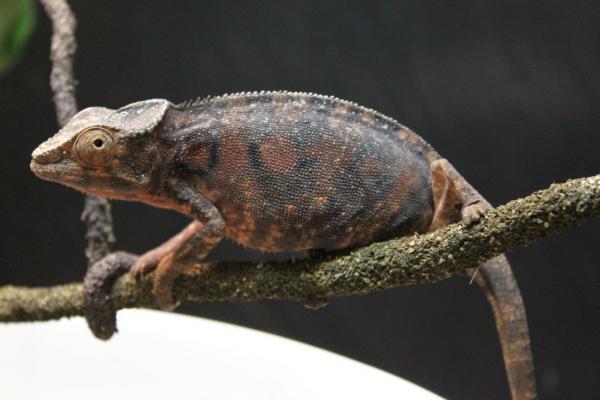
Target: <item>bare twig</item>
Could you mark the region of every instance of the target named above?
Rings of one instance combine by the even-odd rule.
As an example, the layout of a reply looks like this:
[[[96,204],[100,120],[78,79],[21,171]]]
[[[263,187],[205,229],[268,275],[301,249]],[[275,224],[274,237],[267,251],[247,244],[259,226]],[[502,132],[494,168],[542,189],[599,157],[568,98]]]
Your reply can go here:
[[[190,300],[203,301],[246,301],[260,299],[279,299],[300,300],[357,294],[405,285],[438,281],[499,254],[526,245],[600,215],[600,175],[553,185],[549,188],[489,211],[480,221],[470,226],[458,223],[426,235],[419,235],[373,244],[334,258],[321,260],[305,260],[283,263],[242,263],[236,262],[204,264],[197,275],[179,277],[174,288],[174,297],[180,301]],[[0,289],[0,321],[23,321],[46,320],[83,314],[83,288],[78,283],[47,288],[24,288],[8,286]],[[112,291],[113,304],[118,309],[130,307],[151,307],[154,302],[151,289],[152,274],[137,282],[127,275],[118,279]],[[123,256],[127,263],[131,263],[134,258]]]
[[[86,236],[87,243],[85,253],[88,260],[88,267],[92,265],[107,255],[111,250],[116,240],[113,231],[113,226],[110,202],[104,198],[93,196],[86,196],[84,208],[81,218],[86,224]]]
[[[54,101],[59,125],[64,126],[72,117],[77,111],[77,104],[75,96],[75,89],[76,83],[73,73],[73,59],[76,49],[76,40],[74,35],[76,24],[76,20],[67,2],[63,0],[40,0],[48,15],[51,20],[53,32],[51,46],[51,53],[52,69],[50,79],[50,83],[54,96]]]
[[[50,79],[50,83],[54,96],[54,100],[59,126],[63,126],[77,113],[77,104],[75,96],[76,82],[73,71],[73,58],[77,47],[75,35],[76,20],[66,0],[40,0],[43,6],[52,22],[53,33],[51,47],[51,53],[52,69]],[[113,232],[112,220],[109,202],[106,199],[87,195],[82,218],[87,227],[86,235],[87,243],[85,253],[88,259],[88,266],[92,264],[108,254],[115,240]]]

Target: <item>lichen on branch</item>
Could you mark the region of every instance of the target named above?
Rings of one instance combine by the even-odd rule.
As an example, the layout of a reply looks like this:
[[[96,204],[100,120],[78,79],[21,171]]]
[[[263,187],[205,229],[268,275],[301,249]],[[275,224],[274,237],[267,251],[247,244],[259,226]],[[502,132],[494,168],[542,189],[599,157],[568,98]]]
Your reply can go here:
[[[308,300],[367,293],[373,291],[414,284],[437,282],[501,253],[521,247],[600,215],[600,174],[590,177],[571,180],[542,190],[489,211],[478,221],[470,225],[457,223],[425,235],[415,235],[378,243],[322,259],[313,259],[282,262],[249,263],[243,262],[222,262],[197,264],[197,274],[181,276],[174,285],[174,298],[179,301],[248,301],[262,299]],[[47,288],[31,288],[8,286],[0,288],[0,322],[46,320],[83,314],[83,287],[79,284],[69,284]],[[111,294],[113,304],[117,309],[153,306],[152,283],[153,275],[149,274],[138,282],[127,274],[116,281]],[[133,258],[123,257],[130,263]]]

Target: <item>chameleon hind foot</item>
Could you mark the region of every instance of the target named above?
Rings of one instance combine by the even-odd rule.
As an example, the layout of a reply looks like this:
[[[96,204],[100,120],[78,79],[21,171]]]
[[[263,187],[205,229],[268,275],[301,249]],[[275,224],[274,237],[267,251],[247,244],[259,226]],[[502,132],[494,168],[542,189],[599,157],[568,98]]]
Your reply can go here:
[[[151,272],[156,268],[159,263],[167,254],[163,252],[158,248],[155,248],[145,253],[139,257],[131,268],[130,273],[133,277],[137,278],[141,278],[145,275]]]
[[[151,272],[156,270],[153,283],[153,292],[157,303],[160,308],[164,310],[172,310],[176,306],[172,300],[171,289],[176,276],[169,278],[165,271],[170,270],[176,252],[168,248],[167,243],[147,252],[138,258],[132,267],[130,273],[134,278],[138,279]]]
[[[194,262],[190,259],[180,260],[174,252],[161,260],[156,269],[153,284],[153,293],[159,307],[164,310],[171,310],[179,304],[174,301],[172,294],[172,289],[176,280],[180,275],[197,276],[203,274],[209,269],[208,264],[201,262]]]
[[[141,256],[132,268],[131,274],[137,277],[154,270],[153,292],[158,306],[164,310],[172,310],[177,304],[173,301],[172,288],[177,277],[186,272],[197,270],[196,266],[201,262],[215,245],[220,241],[222,236],[223,222],[218,214],[212,219],[208,219],[206,223],[196,220],[192,222],[178,234],[166,242]]]

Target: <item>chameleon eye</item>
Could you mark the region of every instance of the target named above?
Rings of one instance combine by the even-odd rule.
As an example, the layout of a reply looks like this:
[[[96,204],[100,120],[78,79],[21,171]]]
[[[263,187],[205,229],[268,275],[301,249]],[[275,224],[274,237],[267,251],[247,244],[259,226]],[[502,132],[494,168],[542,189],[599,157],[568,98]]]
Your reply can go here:
[[[111,154],[114,147],[114,140],[110,131],[99,127],[95,127],[82,131],[76,141],[74,149],[79,159],[85,163],[92,166],[100,166],[110,159]]]

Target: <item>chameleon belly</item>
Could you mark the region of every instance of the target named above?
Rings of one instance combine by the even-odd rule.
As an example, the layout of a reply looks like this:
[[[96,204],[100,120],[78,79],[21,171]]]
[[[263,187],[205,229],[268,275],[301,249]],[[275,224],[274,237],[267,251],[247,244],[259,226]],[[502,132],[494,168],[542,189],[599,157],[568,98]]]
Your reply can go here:
[[[185,108],[188,115],[192,109],[196,117],[194,123],[181,119],[175,110],[167,117],[166,126],[175,126],[169,139],[186,143],[174,158],[179,170],[218,208],[226,223],[225,235],[243,245],[265,251],[282,251],[316,249],[342,249],[409,232],[425,230],[431,218],[432,202],[430,170],[426,144],[413,138],[414,134],[398,123],[373,111],[340,100],[322,96],[273,92],[237,98],[228,98],[227,107],[220,107],[218,99]]]

